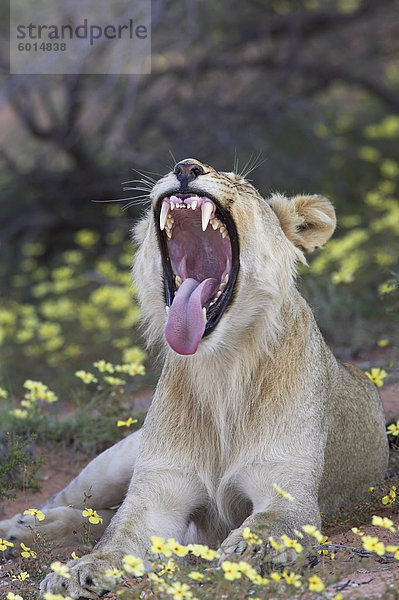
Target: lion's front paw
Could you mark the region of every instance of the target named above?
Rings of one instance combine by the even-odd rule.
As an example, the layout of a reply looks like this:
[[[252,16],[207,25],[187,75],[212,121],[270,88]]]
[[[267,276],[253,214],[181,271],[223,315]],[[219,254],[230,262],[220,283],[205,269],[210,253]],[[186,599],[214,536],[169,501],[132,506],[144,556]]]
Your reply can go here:
[[[243,537],[243,528],[233,530],[221,545],[223,552],[220,561],[221,563],[230,555],[240,556],[249,562],[263,574],[263,564],[268,561],[276,567],[280,566],[284,566],[295,562],[297,555],[296,551],[292,548],[284,548],[283,546],[278,550],[272,547],[268,540],[261,540],[260,543],[250,543]]]
[[[76,560],[67,563],[68,570],[67,577],[56,573],[50,573],[42,582],[40,586],[40,591],[42,595],[46,592],[67,594],[73,599],[87,598],[91,599],[100,597],[110,589],[105,572],[111,567],[112,559],[108,559],[102,555],[97,555],[93,553]]]

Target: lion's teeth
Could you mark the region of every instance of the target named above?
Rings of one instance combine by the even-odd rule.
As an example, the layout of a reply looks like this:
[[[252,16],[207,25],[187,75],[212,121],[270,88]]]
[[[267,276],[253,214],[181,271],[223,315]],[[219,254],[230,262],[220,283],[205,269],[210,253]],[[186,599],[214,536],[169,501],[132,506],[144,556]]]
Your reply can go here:
[[[175,283],[177,288],[179,288],[182,282],[182,278],[180,276],[176,275],[175,278]]]
[[[167,304],[165,307],[166,314],[169,315],[170,308]]]
[[[170,210],[174,210],[175,206],[174,202],[171,201],[170,204]]]
[[[211,202],[206,201],[206,202],[201,205],[202,221],[202,230],[205,231],[207,227],[213,210],[213,206]]]
[[[223,282],[224,283],[227,285],[229,278],[229,274],[226,274],[226,275]]]
[[[194,210],[196,209],[198,203],[197,200],[193,200],[195,201],[192,201],[191,205],[191,209]]]
[[[206,324],[207,318],[206,313],[206,309],[204,306],[202,309],[204,321]]]
[[[169,210],[169,206],[168,202],[164,201],[163,200],[160,216],[160,227],[161,231],[164,230],[165,226],[168,216]]]

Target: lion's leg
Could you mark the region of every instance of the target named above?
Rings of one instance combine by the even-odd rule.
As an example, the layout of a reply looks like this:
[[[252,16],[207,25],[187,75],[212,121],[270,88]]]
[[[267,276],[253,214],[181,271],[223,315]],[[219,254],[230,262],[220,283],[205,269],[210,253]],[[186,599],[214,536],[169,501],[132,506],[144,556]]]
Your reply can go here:
[[[67,544],[70,537],[70,532],[82,519],[81,510],[86,507],[99,511],[104,520],[102,530],[104,530],[114,512],[105,510],[122,503],[130,483],[139,447],[141,436],[141,431],[137,431],[108,449],[92,460],[68,486],[38,507],[47,517],[41,522],[18,513],[11,519],[0,522],[0,536],[7,540],[11,537],[18,542],[31,540],[31,531],[28,526],[37,525],[46,533],[47,539],[59,545]],[[93,531],[97,526],[97,532],[101,529],[100,525],[93,526]]]
[[[161,467],[147,464],[133,478],[131,487],[122,505],[92,553],[83,557],[78,561],[68,562],[71,578],[65,582],[55,574],[49,574],[41,584],[41,591],[55,593],[61,591],[61,584],[67,585],[62,591],[74,598],[91,597],[91,590],[97,586],[106,590],[107,583],[104,579],[104,572],[110,563],[118,563],[126,553],[145,559],[147,568],[149,564],[147,558],[150,553],[152,536],[159,536],[165,539],[172,538],[183,542],[190,514],[205,501],[206,493],[198,478],[178,470],[165,470],[164,462]]]
[[[121,504],[126,494],[132,476],[141,438],[141,429],[107,449],[90,462],[75,479],[62,490],[40,506],[41,510],[58,506],[72,506],[79,509],[88,506],[94,509],[107,508]]]
[[[35,547],[35,536],[39,535],[56,546],[77,546],[82,544],[95,544],[101,537],[116,511],[105,509],[98,512],[103,521],[95,525],[88,522],[88,518],[82,515],[82,510],[64,506],[50,508],[46,510],[44,519],[40,521],[33,516],[21,514],[8,521],[3,522],[6,526],[5,530],[0,529],[0,536],[13,543],[14,547],[10,549],[9,555],[20,553],[20,543]]]
[[[313,473],[320,470],[315,462],[314,469],[310,468],[306,461],[296,463],[292,460],[286,464],[251,465],[242,476],[241,485],[252,502],[253,508],[252,514],[244,521],[240,527],[232,531],[221,545],[225,554],[241,554],[247,549],[247,543],[243,536],[243,529],[247,527],[258,531],[265,542],[260,552],[266,553],[271,552],[273,563],[278,564],[292,562],[296,557],[296,551],[291,548],[285,548],[276,552],[270,548],[268,541],[269,536],[273,537],[277,543],[281,543],[280,536],[284,534],[291,538],[296,538],[295,530],[300,531],[302,526],[308,524],[320,528],[321,520],[318,502],[317,484]],[[283,496],[272,485],[277,484],[283,491]],[[284,492],[288,492],[290,497],[285,496]]]

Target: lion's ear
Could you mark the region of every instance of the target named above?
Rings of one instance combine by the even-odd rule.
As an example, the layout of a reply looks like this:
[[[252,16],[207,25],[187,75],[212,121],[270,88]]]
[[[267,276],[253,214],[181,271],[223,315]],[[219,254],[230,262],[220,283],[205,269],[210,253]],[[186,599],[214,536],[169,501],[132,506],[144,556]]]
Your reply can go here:
[[[274,194],[268,201],[270,205],[278,217],[282,228],[288,239],[296,246],[305,251],[310,252],[326,243],[331,236],[335,229],[336,223],[336,218],[334,208],[330,201],[324,197],[317,195],[305,196],[299,195],[289,199],[280,194]]]

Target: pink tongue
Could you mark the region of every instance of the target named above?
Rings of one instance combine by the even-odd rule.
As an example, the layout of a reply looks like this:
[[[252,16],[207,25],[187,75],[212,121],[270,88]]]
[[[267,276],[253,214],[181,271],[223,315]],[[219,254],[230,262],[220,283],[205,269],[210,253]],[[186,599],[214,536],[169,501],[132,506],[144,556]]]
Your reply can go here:
[[[170,308],[168,320],[165,329],[165,336],[168,343],[175,352],[184,355],[190,355],[195,353],[203,335],[205,328],[205,322],[202,309],[206,302],[211,299],[216,295],[218,288],[218,280],[211,278],[206,279],[200,283],[193,278],[187,278],[183,282],[177,292]]]

